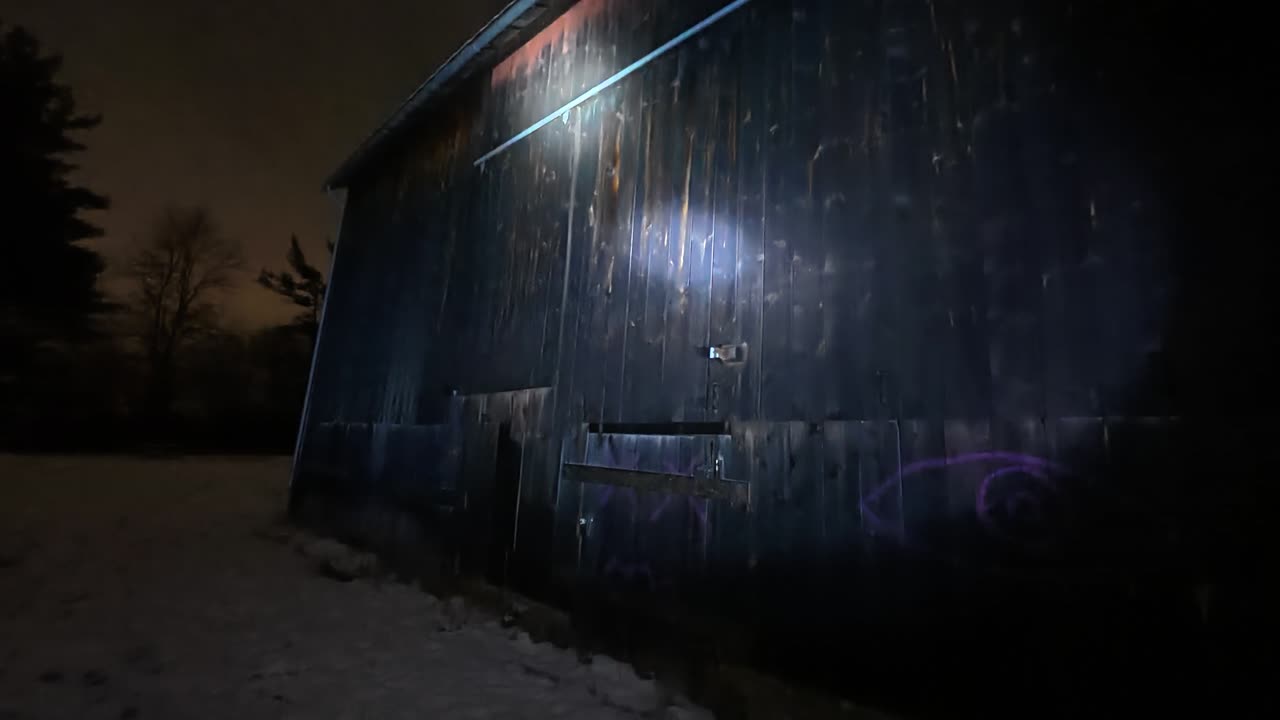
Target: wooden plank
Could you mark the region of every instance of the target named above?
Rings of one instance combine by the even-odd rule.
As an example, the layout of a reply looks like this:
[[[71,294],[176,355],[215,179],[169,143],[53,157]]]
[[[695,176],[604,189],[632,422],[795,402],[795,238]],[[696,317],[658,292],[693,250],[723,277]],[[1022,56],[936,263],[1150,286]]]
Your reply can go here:
[[[484,357],[493,367],[490,392],[528,383],[524,370],[528,363],[513,364],[513,356],[531,357],[529,346],[514,318],[515,307],[527,289],[527,266],[534,247],[539,243],[548,224],[530,208],[544,192],[544,173],[540,163],[541,146],[545,139],[520,148],[501,164],[500,177],[503,217],[507,218],[507,224],[494,260],[501,269],[493,283],[490,334]]]
[[[459,267],[443,313],[453,319],[456,342],[454,357],[478,357],[480,352],[480,329],[485,324],[481,318],[481,270],[484,266],[481,259],[486,248],[491,246],[503,222],[497,212],[497,163],[475,170],[472,198],[463,233],[480,241],[463,243],[459,251]],[[480,368],[476,362],[460,363],[452,362],[446,376],[452,378],[451,385],[459,389],[471,390],[477,386]],[[496,135],[498,120],[487,114],[484,123],[486,138]],[[495,93],[487,96],[486,107],[501,107],[506,97],[505,93]]]
[[[528,248],[528,256],[519,273],[523,290],[519,305],[511,309],[513,316],[520,319],[520,346],[528,355],[509,357],[515,368],[523,370],[527,379],[520,386],[552,384],[555,380],[555,365],[558,353],[557,343],[562,309],[560,305],[565,279],[565,259],[569,249],[570,233],[578,227],[578,180],[587,170],[583,163],[581,114],[577,113],[541,137],[538,163],[542,180],[538,185],[529,209],[531,226],[525,228],[525,233],[532,229],[536,242],[522,244]],[[553,77],[551,83],[560,87],[566,80]]]
[[[470,244],[459,239],[481,237],[488,241],[488,233],[481,234],[476,230],[477,217],[487,216],[490,199],[487,178],[470,165],[469,148],[484,145],[487,126],[483,108],[489,105],[487,94],[476,93],[480,110],[468,127],[465,135],[458,138],[449,174],[445,182],[451,198],[443,250],[442,282],[433,312],[431,352],[426,377],[437,378],[436,389],[443,394],[453,390],[459,390],[466,385],[465,365],[454,362],[451,356],[466,354],[465,341],[468,329],[463,315],[464,305],[457,301],[468,293]],[[437,350],[445,336],[454,340],[455,353],[442,353]],[[435,220],[428,213],[423,219],[429,226]]]
[[[551,413],[549,406],[544,409],[545,391],[534,390],[517,393],[524,396],[525,425],[520,458],[520,490],[517,508],[515,543],[516,555],[513,559],[510,573],[513,581],[520,587],[535,589],[547,582],[547,574],[551,566],[554,529],[554,486],[558,473],[558,453],[552,452],[542,427],[543,415]]]
[[[898,418],[941,416],[941,358],[932,345],[943,327],[934,240],[936,203],[932,190],[932,149],[926,124],[929,50],[923,39],[928,37],[928,8],[922,4],[895,3],[885,19],[885,58],[883,86],[886,113],[887,153],[885,166],[893,245],[885,249],[895,286],[896,350],[895,371],[898,381]]]
[[[584,452],[583,456],[573,455],[566,458],[565,462],[580,462],[584,464],[599,465],[612,465],[605,459],[608,445],[616,440],[615,436],[590,433],[583,429],[580,433],[583,438]]]
[[[819,558],[823,553],[826,540],[826,531],[823,511],[826,500],[826,489],[823,472],[824,442],[823,424],[793,421],[785,425],[787,434],[786,449],[785,533],[789,539],[788,547],[795,557]]]
[[[733,464],[740,466],[750,490],[750,503],[741,540],[731,537],[725,538],[727,555],[730,562],[737,560],[746,563],[742,576],[725,575],[721,578],[736,589],[737,607],[742,608],[748,616],[758,615],[765,599],[761,578],[770,561],[776,532],[773,511],[775,489],[771,480],[770,443],[765,422],[753,421],[733,424],[732,430],[740,461]]]
[[[550,445],[547,441],[552,436],[551,429],[560,426],[552,415],[551,400],[551,391],[542,387],[523,391],[525,420],[525,443],[537,446],[537,459],[539,465],[534,466],[538,474],[533,478],[533,482],[526,482],[526,498],[544,508],[548,508],[552,505],[555,477],[554,468],[547,458]]]
[[[587,502],[585,508],[588,524],[586,528],[584,568],[606,582],[618,579],[621,564],[623,571],[632,561],[636,536],[634,527],[635,503],[634,492],[612,486],[583,484],[583,492]],[[612,466],[634,468],[636,453],[634,436],[607,438],[597,449]]]
[[[863,3],[840,3],[827,8],[833,18],[824,24],[825,48],[822,119],[824,128],[822,154],[811,162],[815,192],[822,200],[821,230],[824,249],[824,334],[830,334],[825,377],[827,393],[826,415],[835,417],[864,418],[886,417],[893,405],[891,371],[894,367],[892,305],[893,279],[884,272],[891,267],[880,250],[890,243],[882,209],[888,195],[883,191],[883,114],[880,102],[880,68],[883,62],[879,9]]]
[[[1017,140],[1020,121],[1017,106],[1010,102],[1006,70],[1019,62],[1006,41],[997,42],[997,50],[983,55],[984,62],[973,68],[971,96],[974,115],[972,137],[972,203],[977,231],[976,246],[982,248],[989,372],[991,378],[993,415],[1008,419],[1042,414],[1044,406],[1043,309],[1041,246],[1029,222],[1025,162]]]
[[[846,400],[847,388],[867,373],[855,364],[869,358],[863,347],[852,352],[843,326],[854,316],[844,302],[847,289],[853,216],[850,197],[845,193],[852,173],[853,144],[850,132],[854,114],[846,113],[843,105],[854,102],[856,85],[842,60],[846,53],[840,51],[856,40],[852,15],[848,10],[854,3],[828,4],[814,8],[821,29],[817,44],[819,69],[813,97],[816,105],[818,142],[810,159],[808,185],[816,236],[815,252],[820,259],[820,336],[815,354],[819,367],[813,382],[822,389],[822,401],[812,409],[827,419],[848,418],[852,410]]]
[[[625,362],[623,369],[623,394],[620,418],[633,421],[649,421],[663,419],[656,417],[652,394],[654,369],[661,367],[662,357],[656,329],[660,329],[661,314],[659,302],[664,298],[665,258],[662,229],[656,216],[663,203],[661,190],[665,176],[659,152],[664,137],[666,109],[663,99],[671,73],[670,64],[658,63],[643,75],[645,86],[644,96],[649,99],[645,112],[643,186],[637,209],[635,253],[630,281]]]
[[[645,512],[656,583],[662,592],[669,595],[678,592],[688,574],[691,557],[689,505],[697,500],[686,496],[649,494]],[[687,466],[682,463],[682,451],[689,446],[684,438],[676,436],[662,437],[662,468],[682,471]]]
[[[736,76],[735,119],[738,128],[734,168],[735,203],[732,209],[735,228],[735,288],[733,313],[737,321],[737,337],[725,341],[746,343],[748,350],[747,362],[733,371],[719,373],[724,380],[718,389],[722,416],[745,420],[758,419],[761,415],[764,279],[764,232],[766,167],[765,145],[767,130],[762,78],[766,69],[766,58],[757,48],[747,49],[744,41],[729,59],[739,69]],[[740,30],[744,37],[756,37],[768,21],[768,15],[753,3],[740,12]]]
[[[861,273],[859,286],[869,288],[866,294],[855,298],[859,312],[866,314],[870,331],[867,344],[873,357],[874,377],[866,379],[871,396],[864,405],[867,417],[886,418],[902,418],[901,389],[904,382],[900,356],[901,324],[897,316],[901,291],[899,280],[901,273],[895,222],[894,195],[891,186],[893,157],[890,126],[892,71],[888,60],[896,42],[891,27],[882,16],[875,24],[874,43],[868,51],[870,58],[864,68],[869,78],[866,104],[862,114],[861,141],[865,156],[866,190],[867,202],[863,227],[869,246],[866,260],[854,266]]]
[[[1101,350],[1091,338],[1101,318],[1095,291],[1086,284],[1082,286],[1077,268],[1087,260],[1091,231],[1089,185],[1085,157],[1089,139],[1075,135],[1072,108],[1078,107],[1071,93],[1057,91],[1063,80],[1051,62],[1019,62],[1006,66],[1007,84],[1019,100],[1013,124],[1020,166],[1010,167],[1020,186],[1028,236],[1036,239],[1038,267],[1024,267],[1023,272],[1039,278],[1042,307],[1044,414],[1051,416],[1083,416],[1096,414],[1089,356]],[[1003,39],[1012,57],[1034,57],[1052,47],[1051,28],[1032,22]],[[1040,22],[1061,22],[1066,28],[1072,21],[1064,12],[1044,8],[1058,17],[1051,21],[1044,17]]]
[[[569,463],[565,465],[565,477],[572,482],[606,485],[651,493],[659,493],[726,501],[742,505],[747,502],[746,488],[740,483],[725,482],[697,475],[687,475],[672,473],[633,470]]]
[[[687,299],[684,310],[686,319],[682,353],[687,355],[689,387],[685,395],[682,415],[685,420],[701,420],[709,418],[709,360],[704,349],[710,346],[710,333],[714,254],[714,212],[716,173],[715,157],[723,139],[717,131],[719,106],[719,74],[714,61],[716,57],[709,40],[705,43],[689,43],[687,53],[686,102],[691,107],[686,114],[687,126],[692,140],[689,179],[681,212],[682,233],[685,237],[685,262],[688,268]]]
[[[568,403],[560,403],[559,416],[581,420],[589,405],[597,413],[604,384],[602,359],[606,352],[604,321],[607,300],[600,274],[608,271],[607,256],[610,237],[616,223],[618,201],[612,182],[616,161],[613,151],[620,133],[618,106],[622,91],[614,89],[574,112],[578,132],[573,145],[573,154],[579,158],[576,173],[568,185],[575,192],[571,203],[573,236],[568,294],[565,298],[566,307],[560,308],[560,300],[556,298],[557,314],[563,313],[563,327],[548,328],[547,335],[560,334],[566,347],[560,348],[558,384]],[[574,95],[596,80],[611,53],[608,49],[616,35],[616,24],[609,13],[589,17],[577,35],[578,46],[574,64]]]
[[[901,464],[900,430],[895,422],[863,421],[847,425],[846,444],[852,452],[851,466],[856,459],[860,519],[864,533],[872,537],[884,537],[891,540],[900,540],[904,535],[902,482],[898,474]]]
[[[899,442],[901,463],[900,475],[903,524],[907,542],[926,547],[936,547],[945,536],[946,501],[945,444],[944,430],[941,421],[915,419],[901,421]],[[911,467],[925,467],[919,472],[910,472]],[[929,465],[941,462],[941,467],[935,468]]]
[[[950,234],[952,251],[949,270],[946,280],[946,316],[937,351],[948,359],[943,368],[944,412],[947,417],[976,419],[990,416],[992,411],[992,379],[990,371],[990,349],[987,339],[987,302],[983,266],[985,257],[979,246],[977,234],[970,219],[966,217],[963,223],[958,222]],[[953,195],[956,213],[967,215],[971,203],[968,177],[957,173]]]
[[[927,194],[927,230],[916,228],[917,237],[930,238],[918,247],[915,263],[922,271],[914,277],[928,299],[914,298],[913,302],[928,304],[922,335],[915,347],[928,349],[930,356],[944,361],[922,367],[928,378],[927,393],[916,395],[915,403],[937,404],[944,417],[977,419],[990,415],[990,378],[985,326],[986,302],[982,278],[983,258],[976,233],[973,192],[971,129],[973,125],[972,101],[968,87],[974,74],[970,64],[975,54],[957,44],[967,42],[973,35],[960,30],[968,18],[951,6],[929,6],[927,18],[918,12],[913,19],[916,30],[910,52],[919,68],[917,154],[913,168],[919,189]]]
[[[496,159],[491,168],[486,165],[486,170],[492,172],[494,188],[494,241],[482,244],[482,253],[475,271],[479,282],[478,341],[476,347],[476,357],[493,368],[481,384],[468,388],[468,392],[491,392],[500,388],[503,383],[501,375],[504,364],[496,354],[501,343],[512,344],[505,332],[505,315],[510,302],[508,298],[516,282],[513,276],[513,254],[516,250],[517,235],[525,221],[525,212],[515,185],[520,176],[529,178],[535,186],[538,181],[535,168],[533,147],[526,147]],[[522,108],[531,77],[522,77],[504,87],[509,94],[508,113],[513,114]]]
[[[622,421],[628,395],[627,368],[632,350],[631,341],[639,338],[632,325],[633,305],[643,297],[639,290],[644,277],[641,272],[647,257],[645,241],[644,216],[647,161],[647,147],[651,141],[649,112],[645,106],[647,83],[641,78],[633,77],[626,82],[626,96],[623,102],[622,135],[616,152],[615,189],[619,196],[619,226],[611,256],[611,265],[605,290],[609,298],[606,334],[609,351],[604,360],[606,385],[603,390],[601,420]]]
[[[581,526],[574,529],[575,538],[576,568],[579,578],[598,581],[606,561],[603,556],[604,544],[600,538],[601,534],[607,531],[607,500],[611,498],[611,488],[592,485],[569,484],[581,491]]]
[[[656,142],[648,147],[651,172],[646,175],[648,187],[645,221],[650,238],[643,326],[645,364],[634,366],[634,370],[643,377],[643,390],[634,397],[632,416],[653,420],[672,420],[672,384],[667,376],[667,343],[673,296],[677,292],[671,246],[676,229],[672,227],[673,203],[683,178],[683,147],[687,140],[673,116],[678,113],[675,96],[679,73],[679,56],[669,55],[654,64],[651,72],[654,83],[652,128]]]
[[[697,208],[692,208],[693,174],[698,142],[696,122],[695,72],[688,48],[684,46],[669,57],[675,68],[675,76],[668,94],[663,154],[667,171],[664,206],[659,213],[665,223],[664,234],[666,271],[659,341],[662,345],[660,382],[654,389],[659,402],[654,414],[671,420],[684,420],[687,409],[697,405],[697,386],[701,384],[696,375],[697,351],[688,343],[696,281],[691,276],[691,215]]]
[[[577,316],[570,342],[574,347],[573,367],[568,380],[574,387],[571,397],[579,421],[600,422],[608,383],[608,365],[619,350],[611,347],[608,319],[613,298],[613,275],[618,259],[620,226],[624,221],[620,218],[619,167],[624,124],[620,96],[610,95],[599,100],[602,105],[594,120],[599,127],[595,149],[597,170],[589,215],[590,227],[583,237],[585,267]]]
[[[749,574],[750,508],[750,495],[746,506],[738,506],[722,501],[710,501],[706,524],[709,537],[705,571],[708,579],[705,591],[712,595],[712,600],[722,598],[731,602],[740,602],[745,581]],[[735,430],[733,436],[724,436],[720,442],[720,450],[724,459],[723,474],[727,478],[744,485],[747,493],[751,492],[750,475],[751,471],[749,452],[740,433]]]
[[[591,335],[584,336],[584,327],[589,334],[593,303],[597,300],[591,296],[590,266],[595,258],[599,227],[596,215],[597,180],[606,127],[603,119],[613,113],[588,112],[581,108],[572,120],[570,128],[572,149],[569,161],[571,175],[567,186],[566,237],[555,259],[558,268],[548,276],[547,307],[542,334],[542,364],[556,388],[553,412],[555,423],[581,421],[584,410],[580,376],[577,367],[579,345],[592,346]],[[546,367],[549,357],[554,366]]]
[[[759,51],[765,55],[767,63],[761,79],[765,87],[763,120],[765,128],[762,140],[766,155],[764,163],[764,261],[763,346],[759,349],[762,368],[761,400],[762,418],[776,421],[798,417],[790,371],[790,344],[792,312],[792,245],[797,231],[793,224],[792,200],[802,187],[798,181],[805,176],[802,160],[795,157],[796,150],[791,141],[794,136],[794,90],[790,82],[793,63],[791,48],[791,14],[787,9],[767,6],[775,29],[768,33]]]
[[[977,531],[975,509],[983,481],[990,473],[1000,469],[981,459],[995,451],[990,423],[985,420],[954,419],[946,421],[943,427],[945,450],[945,457],[949,463],[942,471],[943,513],[956,533],[973,533]]]
[[[753,506],[757,522],[755,530],[758,537],[758,577],[764,584],[758,595],[762,609],[770,611],[785,606],[796,568],[792,552],[799,547],[793,514],[791,510],[793,489],[790,484],[789,423],[765,422],[762,462],[755,479],[757,484],[753,489]]]
[[[463,568],[473,572],[484,572],[489,554],[489,545],[493,536],[494,454],[496,443],[496,427],[487,421],[487,396],[469,396],[463,402],[463,455],[459,487],[465,498],[467,534],[461,561]]]
[[[513,231],[513,198],[506,188],[511,172],[509,166],[517,161],[515,155],[498,159],[496,163],[485,170],[491,174],[492,208],[496,222],[491,234],[485,233],[492,239],[488,242],[476,243],[473,268],[473,298],[469,318],[474,339],[469,343],[473,361],[472,381],[465,389],[470,393],[494,390],[491,373],[480,374],[480,368],[488,365],[493,352],[494,336],[498,319],[497,289],[503,272],[508,238]],[[501,272],[494,271],[503,268]]]
[[[991,446],[1008,454],[998,465],[991,466],[975,508],[982,531],[992,542],[1020,551],[1040,551],[1060,545],[1067,537],[1068,530],[1066,496],[1060,492],[1069,474],[1065,466],[1057,466],[1051,459],[1050,430],[1040,418],[1026,418],[1017,420],[996,420],[991,425]]]
[[[654,544],[650,529],[650,519],[659,497],[657,493],[637,488],[619,488],[620,492],[628,498],[631,514],[629,520],[632,533],[631,554],[632,572],[643,575],[645,583],[639,586],[643,591],[652,593],[656,588],[658,568],[655,564]],[[636,461],[632,468],[641,471],[660,471],[663,466],[664,438],[657,436],[634,436]]]
[[[552,572],[555,577],[569,577],[578,566],[579,558],[579,521],[584,499],[582,485],[565,481],[561,471],[562,464],[574,460],[584,463],[587,452],[587,433],[581,424],[574,426],[567,431],[556,450],[556,465],[554,469],[555,486],[554,499],[554,521],[551,552]]]
[[[789,42],[790,63],[785,81],[790,87],[785,132],[787,151],[779,170],[786,178],[784,194],[778,201],[786,204],[787,212],[783,215],[789,252],[789,328],[786,381],[791,387],[791,410],[785,417],[813,422],[826,416],[824,324],[824,270],[827,253],[821,236],[820,213],[822,202],[815,183],[814,164],[824,146],[817,102],[823,74],[821,24],[823,19],[817,8],[800,5],[792,9]]]
[[[838,573],[856,547],[862,529],[858,487],[859,461],[849,430],[851,423],[844,421],[828,421],[823,425],[822,464],[822,494],[819,512],[823,533],[826,554],[833,563],[833,571]]]
[[[715,105],[712,131],[719,140],[711,150],[707,165],[710,176],[710,197],[707,210],[710,224],[709,270],[709,318],[705,346],[742,343],[741,326],[737,313],[740,277],[738,210],[739,203],[737,167],[739,148],[738,90],[742,41],[741,23],[735,23],[711,42],[706,60],[711,92],[704,101]],[[712,419],[724,418],[733,412],[734,392],[746,365],[728,366],[722,363],[710,362],[708,376],[707,418]]]
[[[711,531],[711,509],[718,500],[710,498],[686,498],[681,511],[683,515],[682,536],[683,563],[681,570],[684,577],[703,576],[706,571],[710,551]],[[675,467],[682,472],[692,474],[698,472],[699,466],[709,459],[711,445],[719,446],[719,439],[714,441],[701,437],[682,436],[678,438]],[[728,489],[730,497],[738,499],[721,501],[732,506],[746,507],[747,502],[745,495],[750,489],[733,483]]]

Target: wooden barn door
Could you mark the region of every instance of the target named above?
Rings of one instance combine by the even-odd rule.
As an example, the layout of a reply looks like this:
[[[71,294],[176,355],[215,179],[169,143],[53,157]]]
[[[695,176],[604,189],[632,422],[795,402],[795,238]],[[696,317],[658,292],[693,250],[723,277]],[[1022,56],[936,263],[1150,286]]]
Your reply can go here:
[[[581,578],[593,585],[671,598],[681,595],[707,573],[718,507],[744,506],[748,501],[748,487],[723,479],[716,453],[719,445],[730,440],[711,424],[688,424],[671,426],[589,426],[579,457],[563,466],[564,479],[579,489],[578,518],[579,526],[578,567]]]

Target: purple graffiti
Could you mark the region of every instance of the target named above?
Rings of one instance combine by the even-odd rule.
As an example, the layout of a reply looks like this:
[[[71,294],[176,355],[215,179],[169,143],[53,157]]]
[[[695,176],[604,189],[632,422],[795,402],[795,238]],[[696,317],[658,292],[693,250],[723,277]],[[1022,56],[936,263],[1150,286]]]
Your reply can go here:
[[[674,494],[651,495],[628,488],[619,489],[613,486],[600,487],[594,506],[596,513],[600,513],[613,504],[617,510],[630,515],[632,524],[643,523],[651,526],[660,523],[671,511],[681,509],[689,512],[699,541],[705,548],[710,538],[710,500]],[[698,470],[697,459],[692,459],[682,462],[669,454],[663,458],[659,469],[647,463],[641,463],[638,448],[634,446],[628,448],[609,441],[601,445],[599,461],[602,466],[624,469],[640,469],[678,475],[694,475]],[[602,569],[603,575],[629,582],[641,582],[651,590],[670,582],[659,578],[649,558],[630,559],[634,550],[644,555],[649,553],[641,549],[619,551],[609,548],[604,553],[608,558]],[[647,537],[654,537],[653,533],[641,533]]]
[[[687,505],[697,519],[699,529],[701,533],[700,537],[705,538],[709,536],[708,498],[686,498]],[[664,496],[662,502],[650,513],[649,523],[654,524],[659,521],[671,505],[673,496],[669,494]]]
[[[1016,533],[1008,524],[1010,520],[1023,519],[1022,524],[1040,525],[1044,520],[1042,497],[1057,493],[1058,488],[1045,467],[1023,465],[1001,468],[990,473],[982,480],[978,488],[975,509],[980,522],[991,533],[1005,540],[1016,542],[1029,540],[1024,533]],[[996,482],[1004,478],[1022,479],[1022,482],[1010,482],[1012,489],[1004,498],[1000,497]]]
[[[692,513],[696,520],[700,538],[705,541],[710,535],[709,499],[703,498],[686,497],[685,502],[687,507]],[[604,509],[617,497],[625,498],[628,503],[634,508],[638,506],[639,499],[635,490],[630,488],[625,488],[621,494],[616,493],[614,487],[606,486],[602,491],[596,503],[597,511]],[[661,502],[649,513],[648,524],[657,524],[671,508],[674,495],[667,494],[662,497]]]
[[[907,478],[930,471],[978,463],[998,463],[1002,464],[985,475],[978,485],[975,501],[975,513],[980,524],[991,535],[1005,541],[1027,545],[1038,545],[1042,540],[1033,536],[1044,521],[1044,498],[1058,494],[1057,479],[1068,476],[1069,472],[1063,466],[1040,457],[1005,451],[988,451],[922,460],[907,465],[878,485],[859,502],[865,523],[875,530],[904,540],[901,530],[892,527],[878,516],[872,507]]]
[[[640,469],[638,448],[629,453],[617,453],[615,444],[611,442],[604,445],[603,466],[624,469]],[[705,541],[710,535],[709,500],[705,498],[685,497],[687,508],[692,511],[697,520],[700,537]],[[692,459],[683,464],[669,457],[662,461],[661,472],[676,475],[694,475],[697,471],[698,465],[696,460]],[[658,506],[650,513],[649,524],[656,524],[669,509],[674,496],[666,493]],[[614,495],[614,487],[608,486],[604,490],[597,506],[602,508],[608,504]],[[629,490],[627,496],[634,506],[637,500],[634,490]],[[630,456],[621,460],[617,457],[621,454]]]
[[[657,522],[665,512],[671,501],[671,495],[665,495],[660,505],[654,509],[650,516],[649,521],[651,524]]]

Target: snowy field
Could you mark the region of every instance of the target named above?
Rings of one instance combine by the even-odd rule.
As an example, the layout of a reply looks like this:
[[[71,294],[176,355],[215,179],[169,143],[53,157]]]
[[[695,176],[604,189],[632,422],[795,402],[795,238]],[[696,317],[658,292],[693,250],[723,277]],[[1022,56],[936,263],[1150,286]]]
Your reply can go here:
[[[51,718],[370,718],[705,718],[711,715],[667,693],[626,666],[601,657],[582,665],[574,653],[530,641],[527,635],[464,612],[417,589],[391,582],[340,582],[316,572],[316,563],[334,544],[291,534],[279,524],[286,493],[289,459],[176,459],[17,457],[0,455],[0,720]]]

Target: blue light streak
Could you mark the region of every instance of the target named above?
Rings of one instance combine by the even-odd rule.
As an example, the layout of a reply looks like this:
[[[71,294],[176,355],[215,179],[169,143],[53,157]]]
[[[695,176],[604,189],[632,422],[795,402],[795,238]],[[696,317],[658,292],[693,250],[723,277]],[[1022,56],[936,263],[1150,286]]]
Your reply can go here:
[[[474,161],[473,165],[479,167],[491,159],[602,92],[645,66],[750,2],[750,0],[735,0],[727,5],[589,90]]]

